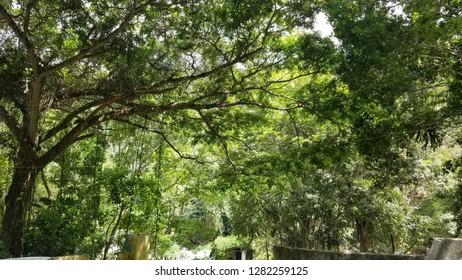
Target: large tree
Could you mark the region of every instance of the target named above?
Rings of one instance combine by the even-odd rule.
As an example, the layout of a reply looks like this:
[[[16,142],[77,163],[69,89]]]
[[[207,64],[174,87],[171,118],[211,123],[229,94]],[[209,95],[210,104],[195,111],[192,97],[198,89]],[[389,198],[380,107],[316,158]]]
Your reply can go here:
[[[359,152],[367,158],[367,166],[382,173],[385,180],[393,174],[398,174],[403,167],[402,163],[407,163],[419,153],[411,148],[414,141],[420,142],[423,148],[435,148],[442,145],[453,146],[460,146],[460,121],[462,57],[461,46],[462,10],[461,1],[455,0],[442,1],[424,0],[420,1],[404,0],[366,0],[362,1],[332,0],[327,3],[324,10],[328,16],[338,40],[342,58],[337,71],[339,77],[348,86],[351,102],[349,113],[353,129],[354,140]],[[451,170],[457,170],[459,166],[459,159],[446,162]],[[456,197],[453,203],[460,205],[460,197]],[[460,206],[454,213],[460,217]]]
[[[210,115],[234,106],[251,105],[270,107],[265,101],[269,95],[280,98],[271,91],[295,78],[316,70],[316,59],[313,66],[305,64],[291,75],[281,70],[279,76],[270,73],[286,66],[297,67],[293,57],[305,57],[296,53],[301,45],[294,40],[285,40],[293,27],[307,25],[316,9],[314,4],[303,1],[228,1],[214,0],[198,1],[176,0],[115,0],[109,1],[79,0],[75,1],[1,0],[0,5],[0,121],[4,123],[13,139],[15,152],[12,179],[6,195],[3,233],[11,255],[18,256],[22,255],[25,217],[30,208],[33,190],[38,174],[70,145],[92,136],[102,123],[121,120],[128,121],[134,116],[148,121],[170,146],[169,136],[160,129],[168,126],[163,116],[182,115],[182,119],[203,122],[212,134],[219,135],[219,123],[211,120]],[[298,106],[292,100],[284,99],[281,105]],[[176,149],[180,156],[188,157]]]
[[[348,85],[353,101],[351,106],[352,118],[360,138],[373,138],[378,140],[371,145],[363,145],[365,151],[379,154],[392,145],[404,146],[414,139],[423,142],[425,147],[440,145],[445,128],[449,125],[458,125],[460,114],[460,78],[461,44],[460,35],[462,10],[459,1],[409,1],[405,0],[355,1],[334,0],[328,2],[325,9],[334,28],[335,35],[338,39],[343,59],[338,69],[338,74],[342,81]]]

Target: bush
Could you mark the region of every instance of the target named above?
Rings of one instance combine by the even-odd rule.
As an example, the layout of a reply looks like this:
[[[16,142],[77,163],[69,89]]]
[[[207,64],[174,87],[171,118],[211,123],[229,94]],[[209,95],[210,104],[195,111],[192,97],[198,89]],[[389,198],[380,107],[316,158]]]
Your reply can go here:
[[[225,236],[227,237],[220,236],[216,238],[211,246],[211,258],[213,259],[220,260],[225,258],[225,253],[226,249],[239,247],[242,248],[249,248],[251,243],[248,239],[243,239],[236,236],[230,235],[232,236]]]

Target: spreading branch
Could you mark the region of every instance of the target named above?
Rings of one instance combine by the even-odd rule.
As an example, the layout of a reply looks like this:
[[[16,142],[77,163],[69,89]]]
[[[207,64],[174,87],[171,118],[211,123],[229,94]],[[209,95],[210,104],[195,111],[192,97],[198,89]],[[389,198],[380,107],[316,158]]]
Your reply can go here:
[[[0,121],[1,121],[7,126],[9,130],[14,136],[18,141],[21,140],[21,135],[22,135],[20,127],[17,121],[4,107],[0,105]]]
[[[216,136],[219,140],[222,146],[228,161],[232,165],[234,172],[235,175],[237,175],[237,168],[235,164],[231,158],[229,151],[228,146],[223,136],[219,134],[219,133],[213,126],[208,119],[202,112],[201,110],[196,110],[212,134]]]
[[[255,55],[259,52],[263,50],[263,47],[259,47],[240,56],[228,62],[224,63],[219,66],[215,67],[214,69],[197,74],[193,75],[187,75],[179,77],[172,77],[156,83],[149,88],[141,89],[135,89],[134,92],[137,95],[156,93],[160,90],[164,89],[165,86],[179,85],[185,82],[195,81],[197,80],[206,78],[219,73],[219,72],[232,66],[238,63],[247,61],[247,60]]]
[[[111,96],[113,97],[102,98],[88,103],[83,105],[71,112],[65,117],[61,121],[61,122],[43,134],[40,138],[39,142],[41,143],[51,138],[60,132],[76,124],[77,123],[73,121],[81,114],[86,112],[92,108],[97,107],[97,108],[93,113],[97,112],[101,110],[105,107],[110,105],[118,99],[122,99],[124,96]]]
[[[29,57],[33,71],[36,77],[42,72],[42,68],[40,64],[40,59],[37,55],[35,51],[34,45],[31,39],[28,37],[27,32],[21,30],[20,28],[13,18],[13,17],[6,9],[3,5],[0,5],[0,14],[10,28],[20,41],[21,41],[25,48]]]
[[[151,128],[145,125],[137,124],[125,119],[120,119],[122,120],[116,120],[123,123],[126,123],[137,128],[154,133],[155,133],[161,136],[162,138],[173,151],[182,159],[192,160],[200,164],[210,164],[210,162],[208,162],[201,160],[196,157],[185,155],[177,148],[175,146],[168,138],[166,134],[160,130]],[[150,120],[150,118],[147,119]]]
[[[198,104],[192,104],[188,102],[186,103],[175,103],[156,106],[137,105],[136,107],[128,108],[124,108],[117,110],[115,109],[105,113],[97,114],[109,105],[107,104],[101,105],[85,118],[79,122],[51,148],[39,158],[39,166],[44,166],[53,160],[65,149],[77,141],[78,137],[86,130],[91,127],[101,123],[113,120],[119,120],[130,116],[150,114],[158,114],[170,111],[175,111],[191,109],[192,110],[202,110],[223,107],[222,103]]]
[[[30,18],[33,7],[34,9],[39,0],[30,0],[26,6],[26,9],[24,17],[24,24],[23,29],[25,34],[28,34],[29,30]]]
[[[44,73],[44,75],[61,70],[62,69],[70,66],[80,61],[84,58],[99,50],[100,49],[127,29],[130,25],[132,20],[138,15],[142,14],[150,5],[154,5],[158,1],[150,0],[130,10],[130,11],[125,17],[116,29],[111,32],[105,36],[96,41],[88,47],[83,49],[77,54],[59,63],[47,68],[47,69]],[[157,5],[162,5],[161,3]]]

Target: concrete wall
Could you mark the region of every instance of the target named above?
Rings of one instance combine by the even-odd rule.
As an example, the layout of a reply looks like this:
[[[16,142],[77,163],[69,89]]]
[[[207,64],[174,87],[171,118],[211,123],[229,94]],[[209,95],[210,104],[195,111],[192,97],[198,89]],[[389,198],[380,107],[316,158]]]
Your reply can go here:
[[[462,260],[462,239],[454,238],[440,238],[434,237],[436,238],[432,238],[432,244],[427,253],[425,259],[432,260]]]
[[[123,252],[118,253],[117,258],[119,260],[147,260],[149,256],[150,244],[150,240],[148,235],[142,234],[139,235],[135,234],[128,234],[126,238]]]
[[[52,257],[49,259],[54,260],[90,260],[90,257],[85,255],[73,255],[69,256],[62,256]]]
[[[314,250],[292,248],[281,246],[273,246],[273,253],[274,259],[279,260],[423,260],[425,256],[413,255],[399,255],[387,254],[365,253],[345,253],[332,251]]]

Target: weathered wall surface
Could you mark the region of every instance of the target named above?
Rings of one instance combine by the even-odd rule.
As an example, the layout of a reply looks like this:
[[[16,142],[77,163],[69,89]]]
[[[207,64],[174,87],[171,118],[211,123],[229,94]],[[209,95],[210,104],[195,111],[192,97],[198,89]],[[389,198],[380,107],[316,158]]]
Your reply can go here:
[[[454,238],[438,238],[434,237],[436,238],[432,238],[432,244],[430,248],[427,252],[425,259],[432,260],[462,260],[462,239]]]
[[[144,234],[138,235],[134,234],[130,234],[126,236],[126,238],[124,247],[124,251],[119,253],[117,257],[118,260],[147,260],[149,255],[150,245],[149,236]]]
[[[399,255],[387,254],[365,253],[345,253],[332,251],[314,250],[292,248],[281,246],[273,246],[273,253],[274,259],[279,260],[423,260],[425,256],[413,255]]]
[[[62,256],[52,257],[49,259],[54,260],[90,260],[90,257],[85,255],[73,255],[69,256]]]

